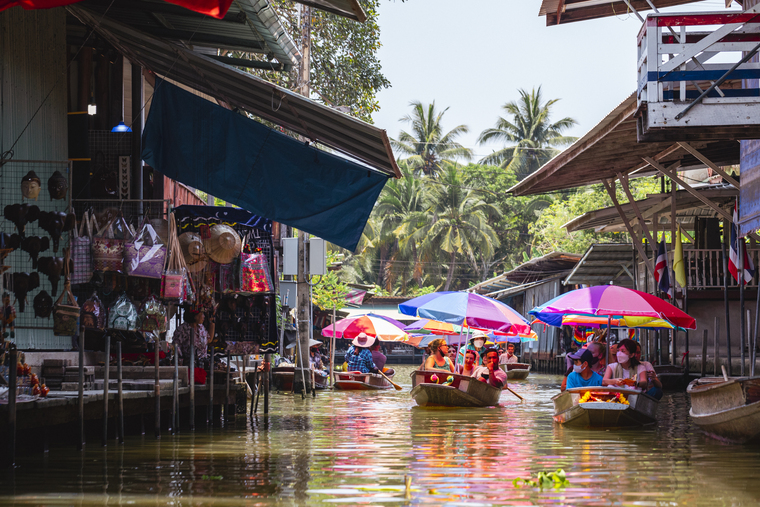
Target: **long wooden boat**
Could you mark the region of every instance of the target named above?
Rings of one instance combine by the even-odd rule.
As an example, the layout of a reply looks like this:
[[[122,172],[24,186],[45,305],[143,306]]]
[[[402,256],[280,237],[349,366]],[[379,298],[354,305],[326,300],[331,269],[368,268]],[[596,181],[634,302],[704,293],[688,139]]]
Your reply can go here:
[[[272,368],[273,382],[276,388],[283,391],[293,391],[293,382],[296,371],[300,380],[301,371],[294,366],[280,366]],[[316,389],[320,390],[329,388],[328,375],[318,370],[315,370],[314,375],[314,380]],[[307,370],[305,374],[308,378],[311,373]]]
[[[484,382],[479,381],[472,377],[438,371],[417,370],[411,374],[413,386],[411,394],[417,405],[424,407],[436,406],[457,407],[480,407],[493,406],[498,404],[502,389],[494,387]],[[454,379],[450,384],[443,384],[450,375]],[[437,382],[431,378],[434,374],[439,378]]]
[[[531,365],[526,363],[510,363],[508,364],[503,364],[499,365],[502,370],[506,372],[509,380],[525,380],[528,376],[531,369]]]
[[[601,428],[641,426],[655,423],[658,401],[638,390],[606,386],[602,387],[584,387],[569,389],[552,398],[554,405],[554,420],[561,424],[572,427],[586,427]],[[628,404],[611,401],[593,401],[595,399],[600,400],[610,400],[620,395],[627,399]],[[591,393],[592,401],[583,401],[587,392]]]
[[[760,377],[739,377],[726,380],[722,378],[704,378],[693,381],[686,387],[691,399],[690,415],[695,423],[708,434],[719,439],[736,442],[745,442],[756,439],[760,434]]]
[[[384,378],[378,374],[355,372],[334,372],[333,385],[334,389],[347,390],[384,390],[391,389],[392,385]],[[392,379],[393,373],[392,372],[387,376]]]
[[[663,391],[671,391],[683,392],[687,387],[690,382],[698,378],[698,375],[692,374],[687,375],[685,367],[673,365],[654,365],[654,368],[662,384]]]

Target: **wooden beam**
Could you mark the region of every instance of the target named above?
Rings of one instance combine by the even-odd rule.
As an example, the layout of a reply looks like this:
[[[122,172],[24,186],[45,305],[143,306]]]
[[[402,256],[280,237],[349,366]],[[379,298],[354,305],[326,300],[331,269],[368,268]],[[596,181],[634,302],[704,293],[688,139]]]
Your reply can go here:
[[[637,218],[639,224],[646,236],[651,245],[653,244],[651,235],[646,225],[646,223],[630,190],[628,182],[627,177],[619,172],[617,176],[621,183],[621,185]]]
[[[561,23],[561,19],[565,4],[565,0],[559,0],[557,7],[556,14],[556,25],[558,25]]]
[[[645,261],[645,263],[651,274],[654,273],[654,267],[651,261],[647,256],[630,223],[625,213],[618,202],[614,187],[614,182],[604,179],[603,183],[613,203],[625,225],[627,230],[632,239],[632,241],[639,254]]]
[[[689,143],[683,142],[679,142],[678,145],[680,146],[714,171],[720,175],[728,182],[736,188],[740,189],[739,183],[727,173],[694,148]]]

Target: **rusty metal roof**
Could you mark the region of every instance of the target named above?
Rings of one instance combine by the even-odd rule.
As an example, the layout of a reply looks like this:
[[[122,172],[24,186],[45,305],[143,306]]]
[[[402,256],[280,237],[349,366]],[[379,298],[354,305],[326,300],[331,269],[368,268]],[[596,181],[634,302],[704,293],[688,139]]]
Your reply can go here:
[[[588,212],[572,220],[563,226],[570,232],[575,232],[583,230],[593,230],[597,232],[623,232],[627,231],[622,219],[614,206]],[[678,190],[676,194],[676,219],[682,229],[693,230],[695,217],[716,217],[716,212],[685,190]],[[640,212],[650,227],[655,213],[670,215],[670,194],[655,194],[636,202]],[[738,196],[739,190],[729,185],[716,185],[697,189],[703,196],[728,210],[732,207],[735,200]],[[621,207],[629,221],[633,221],[636,217],[631,203],[624,203]],[[658,228],[664,225],[663,221],[658,221]]]
[[[607,244],[591,244],[587,250],[571,272],[563,281],[563,285],[600,285],[612,283],[621,286],[633,288],[633,244],[605,243]]]
[[[146,33],[99,14],[77,4],[65,7],[78,19],[92,28],[131,61],[141,65],[158,75],[206,94],[228,105],[279,125],[306,138],[349,156],[381,172],[399,178],[400,172],[394,158],[386,131],[355,118],[310,100],[303,96],[164,39]]]
[[[299,3],[313,7],[361,22],[366,21],[366,14],[360,5],[357,0],[294,0]]]
[[[555,25],[613,16],[620,16],[628,14],[630,10],[623,0],[543,0],[540,7],[539,16],[546,16],[546,26]],[[651,0],[656,7],[662,8],[696,2],[694,0]],[[646,0],[631,0],[632,7],[640,12],[652,9]]]
[[[527,195],[580,187],[616,177],[618,173],[632,171],[631,178],[657,174],[656,170],[644,162],[642,157],[650,157],[666,166],[678,161],[684,167],[702,167],[701,163],[673,142],[637,142],[636,115],[637,104],[634,92],[600,122],[577,141],[509,190],[516,195]],[[689,143],[717,165],[737,164],[739,160],[739,141],[702,141]]]
[[[474,292],[485,295],[500,294],[519,285],[529,284],[567,274],[581,258],[581,255],[563,252],[552,252],[543,256],[532,259],[503,274],[480,283],[468,289],[468,292]]]

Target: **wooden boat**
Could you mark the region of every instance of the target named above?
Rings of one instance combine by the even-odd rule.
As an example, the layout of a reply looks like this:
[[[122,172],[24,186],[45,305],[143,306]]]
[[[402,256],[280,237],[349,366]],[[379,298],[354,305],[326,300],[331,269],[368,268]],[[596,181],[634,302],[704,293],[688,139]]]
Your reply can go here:
[[[655,423],[656,410],[659,402],[655,399],[638,390],[607,386],[603,387],[583,387],[570,389],[552,398],[554,405],[554,421],[572,427],[593,427],[602,428],[636,426],[642,426]],[[609,401],[581,401],[586,392],[590,392],[594,398],[605,400],[614,398],[620,394],[626,398],[629,404],[620,403]]]
[[[512,363],[508,364],[501,364],[500,368],[507,373],[508,380],[525,380],[528,376],[530,372],[531,365],[526,363]]]
[[[684,367],[673,365],[653,365],[654,368],[662,384],[663,391],[678,391],[683,392],[691,381],[695,380],[699,376],[694,374],[687,375]]]
[[[493,406],[498,404],[502,389],[494,387],[484,382],[479,381],[472,377],[438,371],[431,371],[417,370],[411,374],[413,386],[411,394],[417,405],[424,407],[436,406],[459,407],[480,407]],[[454,381],[447,385],[442,384],[450,374]],[[434,374],[440,379],[435,383],[431,378]]]
[[[737,377],[726,380],[722,378],[704,378],[693,381],[686,387],[691,399],[691,405],[690,414],[694,422],[704,431],[711,436],[721,439],[736,442],[744,442],[755,439],[760,435],[760,378]]]
[[[355,372],[334,372],[333,385],[334,389],[349,390],[384,390],[391,389],[392,385],[384,378],[378,374]],[[393,372],[385,375],[389,378],[392,378]]]
[[[294,366],[284,366],[272,367],[273,383],[276,388],[282,391],[293,391],[293,382],[296,371],[299,376],[299,383],[300,381],[301,371]],[[315,370],[314,375],[314,380],[316,389],[320,390],[329,388],[328,379],[328,375],[318,370]],[[305,373],[308,378],[311,373],[308,369]]]

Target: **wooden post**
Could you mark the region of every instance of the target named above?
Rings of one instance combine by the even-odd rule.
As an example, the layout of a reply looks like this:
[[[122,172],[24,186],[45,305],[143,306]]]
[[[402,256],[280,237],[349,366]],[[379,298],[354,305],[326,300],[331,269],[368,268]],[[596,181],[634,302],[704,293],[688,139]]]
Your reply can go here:
[[[160,425],[161,404],[160,387],[160,367],[159,363],[160,349],[160,337],[158,333],[154,331],[154,373],[155,377],[154,382],[155,410],[154,427],[154,431],[156,439],[160,439],[160,432],[161,434]]]
[[[213,427],[214,421],[214,352],[214,348],[213,344],[210,345],[209,368],[209,375],[207,383],[208,391],[209,395],[208,396],[209,403],[207,411],[207,426]]]
[[[79,348],[79,378],[78,395],[79,429],[78,450],[84,450],[84,438],[85,440],[84,431],[84,355],[85,333],[85,329],[83,326],[80,331]]]
[[[102,446],[106,448],[108,437],[108,415],[109,393],[110,371],[110,348],[111,338],[109,333],[106,333],[105,338],[105,357],[103,387],[104,404],[102,418]]]
[[[702,348],[701,366],[700,371],[700,377],[704,377],[706,373],[706,365],[707,345],[707,341],[708,331],[703,329]]]
[[[332,335],[330,343],[330,360],[329,375],[330,385],[333,385],[334,381],[334,362],[335,358],[336,330],[336,315],[337,307],[334,303],[332,318]],[[760,293],[760,287],[759,289],[759,295]],[[760,301],[760,298],[757,300]]]
[[[174,362],[173,385],[172,415],[172,420],[171,424],[172,430],[172,434],[177,434],[179,427],[179,417],[178,413],[179,405],[178,395],[179,379],[179,375],[178,356],[176,342],[174,345]]]
[[[269,392],[270,386],[271,364],[271,353],[264,353],[264,362],[265,368],[263,372],[264,378],[264,414],[268,414],[269,408]]]
[[[225,391],[224,414],[224,419],[225,421],[230,419],[229,408],[230,386],[231,362],[231,356],[228,350],[226,358],[227,358],[226,380]]]
[[[720,328],[719,317],[715,317],[714,324],[714,373],[713,371],[714,376],[717,376],[719,371],[719,332]]]
[[[751,337],[752,336],[751,329],[751,312],[748,308],[746,311],[746,331],[747,341],[748,347],[750,347]],[[750,363],[747,372],[751,376],[753,377],[754,365]],[[753,355],[751,350],[748,350],[747,356],[747,360],[751,361]]]
[[[190,346],[189,373],[188,371],[190,388],[189,394],[190,400],[190,430],[195,431],[195,381],[194,377],[195,363],[195,337],[196,329],[194,324],[193,327],[193,331]]]
[[[738,236],[738,227],[737,229],[738,270],[738,278],[740,302],[740,322],[741,330],[740,337],[741,341],[740,348],[740,358],[741,362],[740,367],[740,375],[744,377],[746,373],[745,366],[745,348],[747,344],[747,339],[745,319],[744,288],[744,252],[745,250],[744,239]],[[732,224],[733,228],[739,224]]]
[[[677,216],[676,203],[676,189],[677,185],[675,181],[671,178],[671,204],[670,202],[671,214],[670,218],[671,226],[671,251],[673,256],[673,260],[670,264],[670,283],[673,303],[675,304],[676,294],[676,285],[674,265],[675,263],[676,220]],[[677,338],[678,334],[676,329],[672,329],[671,336],[672,364],[676,366],[677,346]],[[685,92],[685,83],[682,88]]]
[[[731,226],[729,221],[725,220],[723,222],[723,232],[722,253],[724,281],[724,302],[726,318],[727,352],[728,374],[732,375],[733,370],[732,365],[731,343],[730,322],[729,302],[728,297],[728,277],[730,276],[727,263],[728,257],[726,244],[729,239],[730,232],[727,228]]]
[[[118,408],[118,444],[124,444],[124,417],[123,394],[122,356],[122,341],[117,341],[117,378],[118,398],[117,402]]]
[[[15,467],[16,438],[16,393],[18,381],[17,376],[17,349],[14,343],[10,346],[9,361],[9,381],[8,404],[8,457],[7,461],[10,467]]]
[[[760,322],[760,281],[757,287],[756,301],[755,316],[755,327],[752,341],[751,360],[751,365],[750,376],[755,376],[755,372],[756,354],[758,338],[758,333]]]

